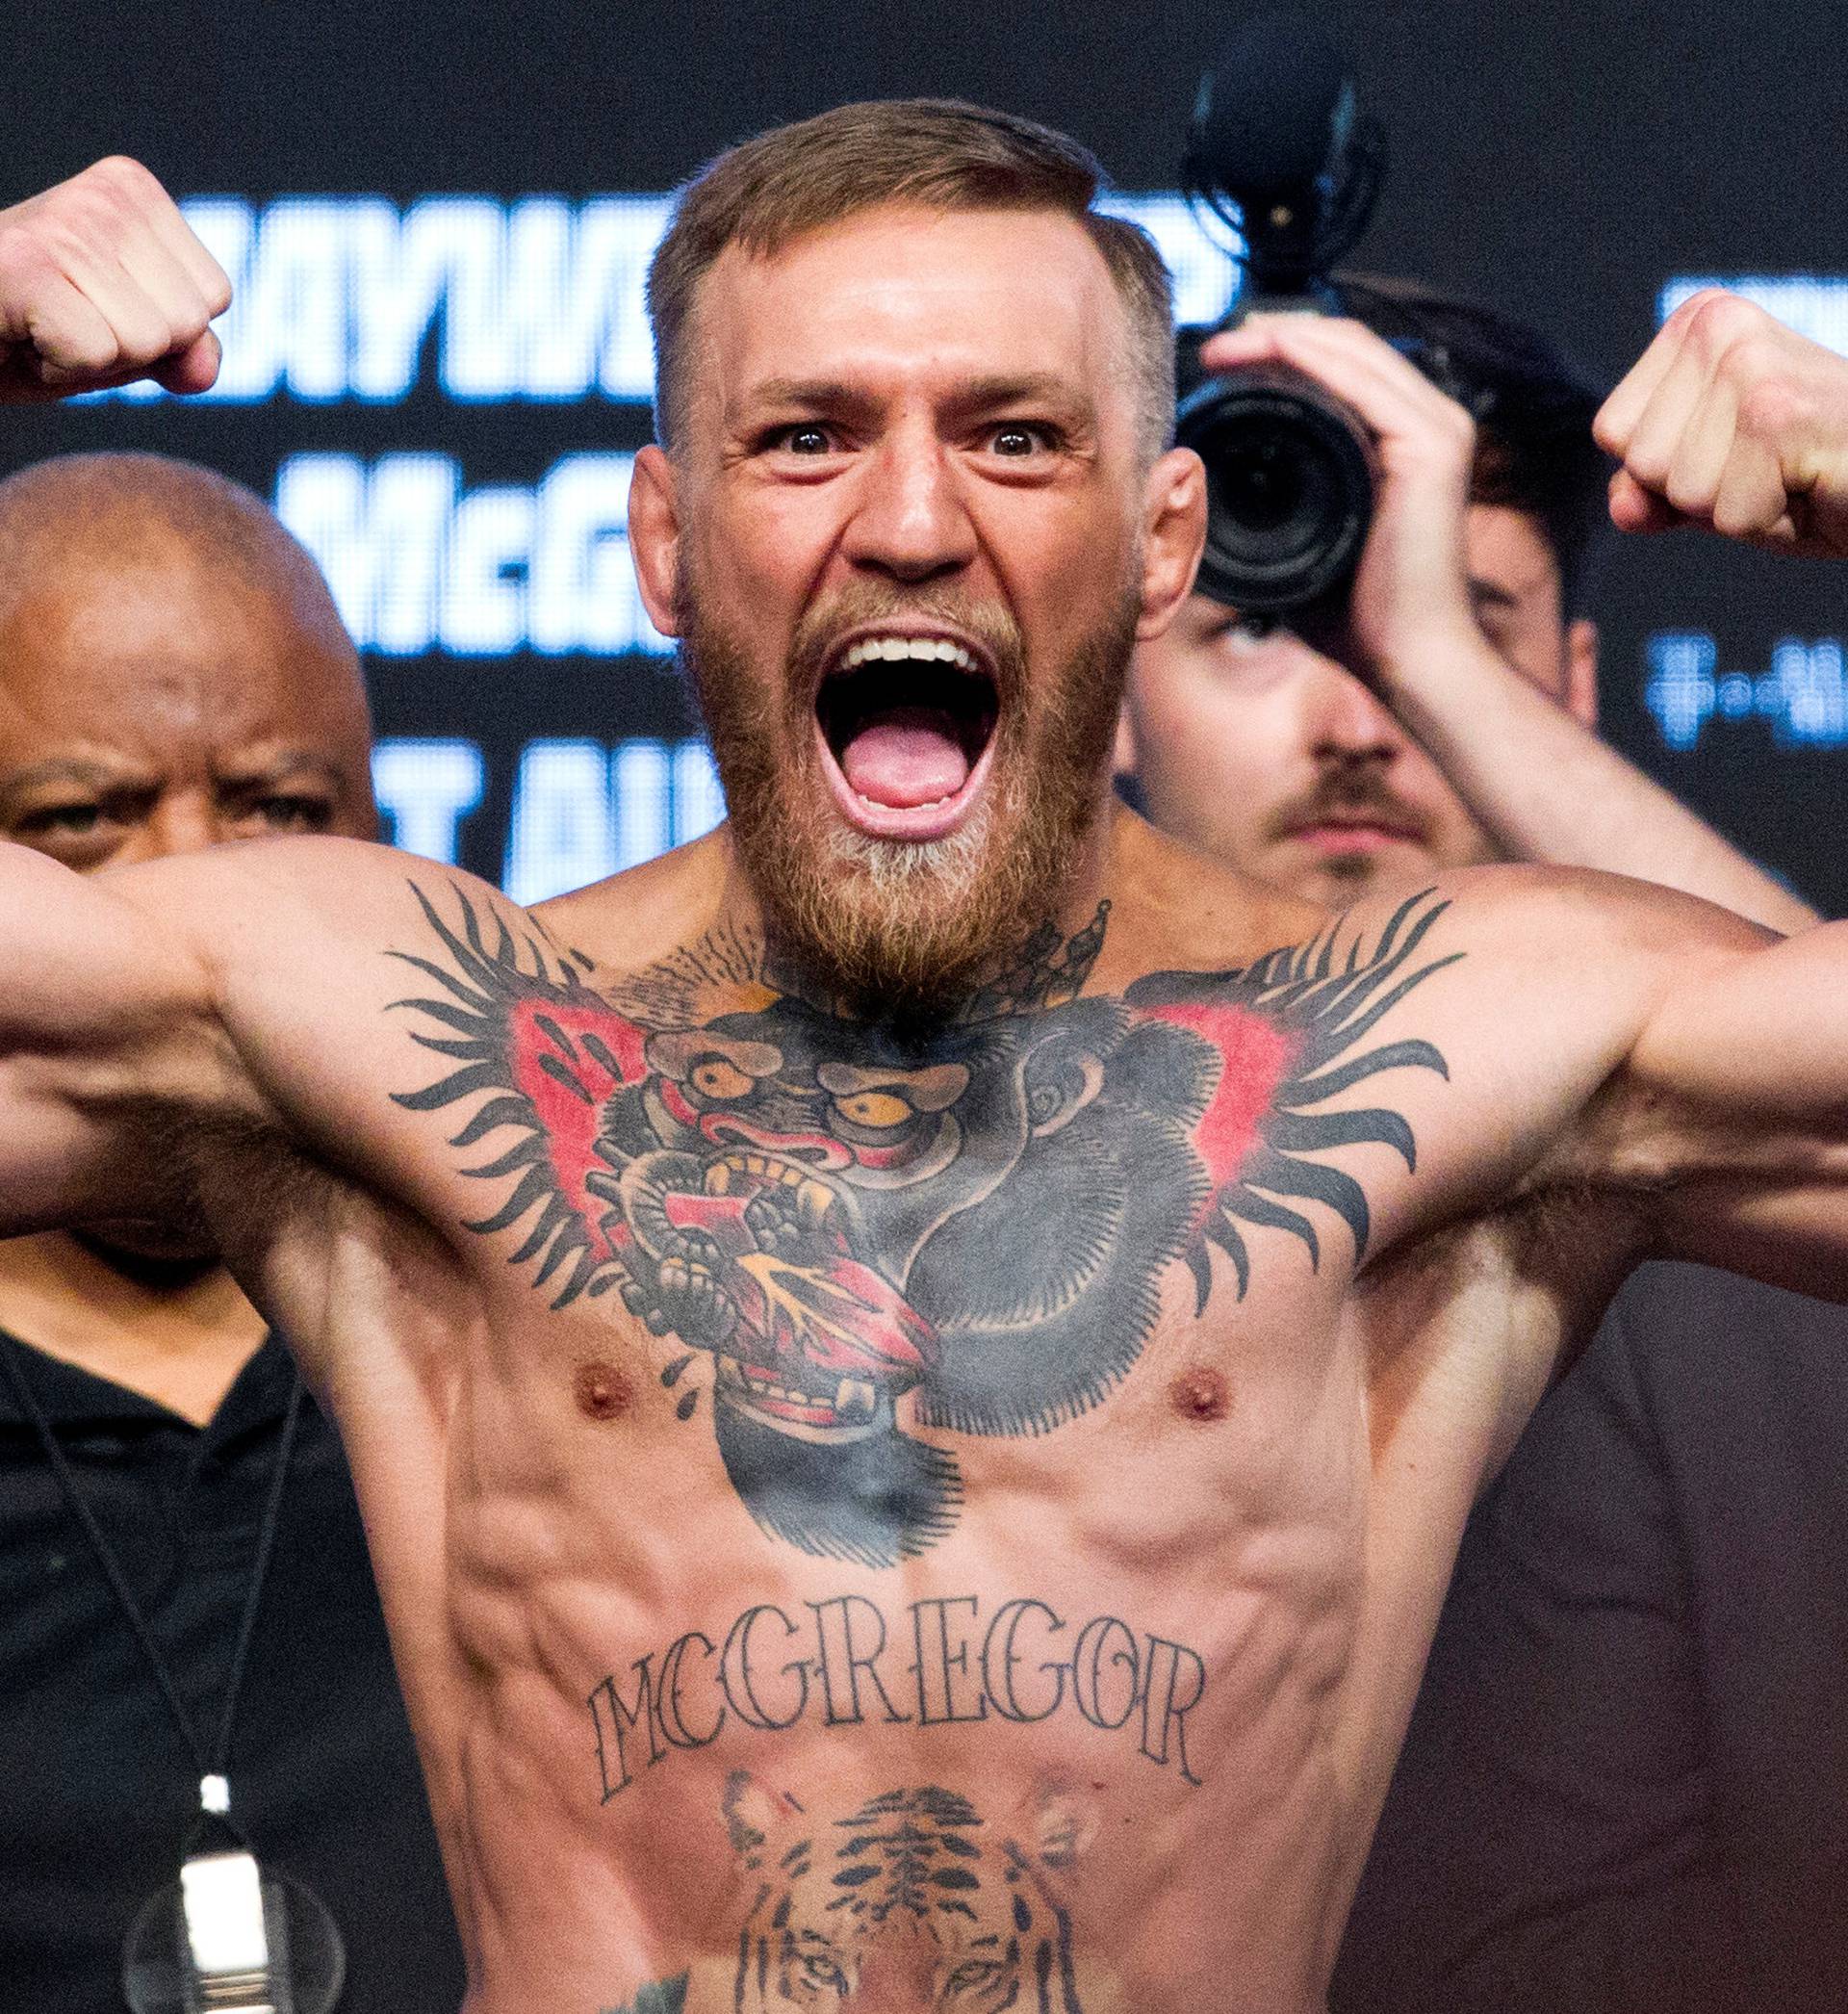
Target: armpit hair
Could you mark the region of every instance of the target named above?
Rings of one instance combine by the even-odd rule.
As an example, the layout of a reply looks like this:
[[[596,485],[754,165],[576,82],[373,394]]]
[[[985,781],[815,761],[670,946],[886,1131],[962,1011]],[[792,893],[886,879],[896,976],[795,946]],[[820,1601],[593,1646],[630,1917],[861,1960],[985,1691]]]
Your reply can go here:
[[[150,1099],[126,1118],[124,1149],[164,1172],[156,1213],[163,1224],[192,1235],[229,1258],[272,1242],[277,1231],[324,1211],[339,1178],[274,1123],[249,1113],[201,1111]]]

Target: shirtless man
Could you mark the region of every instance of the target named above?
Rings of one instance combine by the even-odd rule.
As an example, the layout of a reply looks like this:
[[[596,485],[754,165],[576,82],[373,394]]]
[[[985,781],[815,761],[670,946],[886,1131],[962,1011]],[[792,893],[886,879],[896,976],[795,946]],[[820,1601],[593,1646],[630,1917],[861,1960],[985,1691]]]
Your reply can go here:
[[[1165,448],[1170,343],[1161,273],[1142,241],[1090,213],[1091,164],[1066,142],[996,114],[900,104],[843,110],[735,149],[692,186],[653,271],[663,445],[639,456],[629,531],[650,613],[685,644],[734,814],[730,827],[654,865],[527,915],[465,877],[329,839],[262,842],[81,883],[30,853],[6,860],[2,1202],[16,1228],[81,1215],[131,1177],[145,1210],[194,1201],[342,1419],[463,1920],[475,2014],[612,2009],[1302,2014],[1318,2005],[1469,1502],[1570,1346],[1640,1254],[1673,1251],[1820,1284],[1848,1270],[1848,937],[1829,926],[1788,942],[1683,895],[1564,870],[1485,867],[1336,919],[1216,868],[1110,806],[1110,745],[1127,652],[1185,597],[1203,532],[1199,464]],[[153,367],[183,390],[209,379],[225,284],[147,177],[112,164],[0,218],[0,324],[21,382],[73,388]],[[1606,410],[1624,523],[1669,510],[1819,552],[1848,543],[1847,428],[1726,346],[1723,314],[1681,314]]]

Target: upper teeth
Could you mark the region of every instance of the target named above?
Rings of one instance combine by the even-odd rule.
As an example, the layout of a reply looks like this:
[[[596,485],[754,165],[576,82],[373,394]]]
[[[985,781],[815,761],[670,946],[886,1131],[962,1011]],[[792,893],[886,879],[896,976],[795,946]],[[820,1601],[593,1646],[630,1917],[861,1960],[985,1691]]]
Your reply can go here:
[[[907,659],[950,662],[968,672],[976,668],[972,655],[961,645],[949,640],[924,637],[877,637],[859,641],[849,648],[843,659],[842,669],[850,670],[864,662],[873,660],[899,661]]]

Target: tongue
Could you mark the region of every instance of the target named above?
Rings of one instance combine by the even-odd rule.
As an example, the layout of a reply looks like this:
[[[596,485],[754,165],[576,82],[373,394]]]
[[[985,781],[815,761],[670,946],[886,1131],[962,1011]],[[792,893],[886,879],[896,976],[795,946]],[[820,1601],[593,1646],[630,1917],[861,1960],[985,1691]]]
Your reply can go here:
[[[842,772],[855,791],[871,802],[893,809],[917,807],[956,793],[967,780],[970,763],[945,714],[936,710],[897,709],[869,723],[856,734],[841,757]]]

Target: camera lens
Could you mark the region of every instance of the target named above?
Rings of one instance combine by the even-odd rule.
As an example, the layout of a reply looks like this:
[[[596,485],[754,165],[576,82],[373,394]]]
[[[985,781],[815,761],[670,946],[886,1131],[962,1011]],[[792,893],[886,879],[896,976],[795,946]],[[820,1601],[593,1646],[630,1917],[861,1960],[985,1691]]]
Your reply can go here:
[[[1304,492],[1304,471],[1300,457],[1292,453],[1286,441],[1255,434],[1226,443],[1212,473],[1216,496],[1222,515],[1245,536],[1261,538],[1278,531],[1300,514]]]
[[[1184,401],[1177,416],[1177,440],[1201,454],[1208,478],[1209,523],[1197,591],[1250,614],[1284,614],[1334,596],[1352,579],[1371,517],[1373,475],[1367,438],[1358,419],[1319,388],[1287,370],[1262,370],[1207,381]]]

